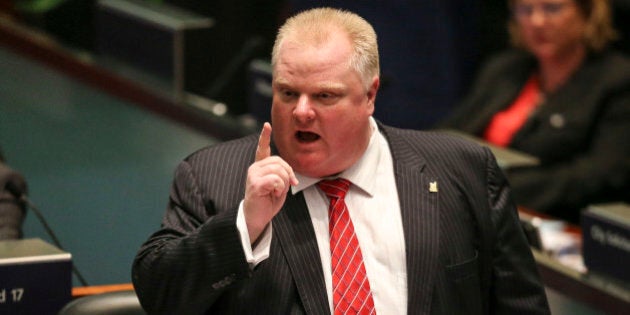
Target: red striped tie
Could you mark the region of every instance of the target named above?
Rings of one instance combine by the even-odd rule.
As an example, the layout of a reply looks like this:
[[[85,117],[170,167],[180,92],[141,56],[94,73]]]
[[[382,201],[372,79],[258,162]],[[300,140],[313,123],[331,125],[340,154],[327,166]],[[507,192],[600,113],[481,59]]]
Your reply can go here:
[[[369,283],[363,261],[361,250],[344,199],[351,183],[345,179],[340,178],[332,180],[319,181],[318,186],[330,198],[329,215],[330,219],[329,224],[332,270],[333,302],[335,315],[342,314],[376,314],[374,304]]]

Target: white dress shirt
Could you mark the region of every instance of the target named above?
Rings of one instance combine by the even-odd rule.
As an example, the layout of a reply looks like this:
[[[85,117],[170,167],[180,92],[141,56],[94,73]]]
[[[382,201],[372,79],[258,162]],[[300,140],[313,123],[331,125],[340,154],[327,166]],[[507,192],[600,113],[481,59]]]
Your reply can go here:
[[[377,314],[405,314],[407,310],[407,280],[405,246],[401,214],[393,167],[393,162],[387,141],[378,131],[375,121],[371,118],[372,135],[365,154],[351,167],[338,176],[353,182],[345,199],[362,252]],[[321,259],[331,312],[333,311],[330,241],[329,234],[328,198],[315,184],[321,180],[296,174],[299,184],[290,188],[293,194],[303,191],[315,232]],[[252,267],[268,257],[271,240],[271,224],[263,234],[255,249],[251,248],[241,204],[237,220],[237,225],[241,234],[244,250],[249,263]]]

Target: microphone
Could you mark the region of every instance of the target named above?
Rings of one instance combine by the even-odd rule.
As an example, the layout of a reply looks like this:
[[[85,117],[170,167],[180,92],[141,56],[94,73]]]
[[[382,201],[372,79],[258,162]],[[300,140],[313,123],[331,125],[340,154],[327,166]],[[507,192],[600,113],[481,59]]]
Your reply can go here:
[[[27,193],[27,187],[25,179],[19,173],[14,171],[4,164],[5,163],[0,162],[0,187],[5,189],[12,194],[15,198],[19,200],[21,196]]]
[[[20,195],[26,192],[26,183],[23,177],[18,173],[12,170],[5,165],[0,161],[0,240],[7,240],[20,239],[22,236],[22,227],[26,211],[26,205],[22,202],[16,196]]]
[[[22,210],[25,214],[26,209],[28,208],[32,210],[54,243],[58,248],[63,250],[63,247],[53,231],[50,227],[40,211],[27,197],[27,190],[28,192],[26,181],[22,175],[8,167],[4,163],[0,162],[0,189],[4,189],[10,193],[16,199]],[[73,262],[72,267],[73,272],[83,286],[88,286],[87,282],[77,268]]]

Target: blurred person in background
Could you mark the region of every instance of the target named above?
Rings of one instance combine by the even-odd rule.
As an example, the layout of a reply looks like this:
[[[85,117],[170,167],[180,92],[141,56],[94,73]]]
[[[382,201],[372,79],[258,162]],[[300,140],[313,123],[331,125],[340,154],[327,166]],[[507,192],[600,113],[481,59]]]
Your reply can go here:
[[[500,53],[489,60],[481,70],[469,93],[453,113],[437,126],[441,128],[457,129],[484,139],[493,144],[518,150],[538,157],[541,162],[539,166],[508,169],[507,175],[519,205],[574,222],[579,220],[580,209],[592,203],[627,200],[630,187],[630,142],[626,137],[630,132],[630,59],[610,49],[608,44],[617,36],[611,22],[610,6],[608,0],[508,0],[511,13],[509,29],[514,48]]]

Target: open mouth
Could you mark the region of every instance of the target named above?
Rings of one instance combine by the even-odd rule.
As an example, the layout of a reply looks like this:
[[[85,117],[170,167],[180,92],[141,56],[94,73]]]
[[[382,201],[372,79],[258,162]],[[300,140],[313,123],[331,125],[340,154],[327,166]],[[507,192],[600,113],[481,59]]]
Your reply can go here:
[[[311,132],[298,131],[297,133],[296,131],[296,138],[299,142],[304,143],[309,143],[317,141],[320,137],[318,134]]]

